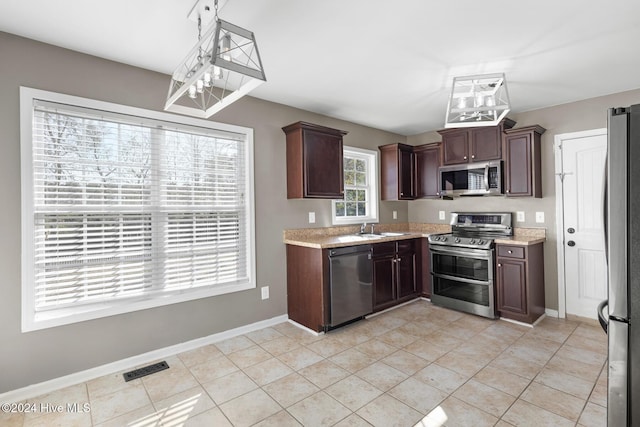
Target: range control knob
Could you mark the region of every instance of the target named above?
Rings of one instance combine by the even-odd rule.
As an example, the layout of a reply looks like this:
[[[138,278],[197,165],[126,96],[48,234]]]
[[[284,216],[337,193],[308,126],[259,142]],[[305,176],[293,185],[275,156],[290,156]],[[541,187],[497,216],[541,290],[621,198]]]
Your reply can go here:
[[[479,240],[477,243],[481,245],[482,245],[486,242],[483,240]]]
[[[474,244],[476,242],[475,239],[470,239],[469,242],[469,244]]]
[[[433,236],[432,239],[433,241],[437,241],[439,240],[439,236]]]
[[[447,237],[445,236],[443,236],[439,239],[444,242],[448,241],[447,240]]]
[[[455,243],[460,243],[460,239],[459,238],[455,238]]]

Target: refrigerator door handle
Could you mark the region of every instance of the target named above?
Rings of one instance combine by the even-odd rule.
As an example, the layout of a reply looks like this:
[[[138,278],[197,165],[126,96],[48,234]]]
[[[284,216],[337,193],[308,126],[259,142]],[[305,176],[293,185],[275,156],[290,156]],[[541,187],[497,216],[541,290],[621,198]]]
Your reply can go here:
[[[605,310],[608,306],[608,300],[604,300],[598,305],[597,310],[598,320],[601,326],[605,333],[609,332],[608,331],[608,316],[605,316]]]

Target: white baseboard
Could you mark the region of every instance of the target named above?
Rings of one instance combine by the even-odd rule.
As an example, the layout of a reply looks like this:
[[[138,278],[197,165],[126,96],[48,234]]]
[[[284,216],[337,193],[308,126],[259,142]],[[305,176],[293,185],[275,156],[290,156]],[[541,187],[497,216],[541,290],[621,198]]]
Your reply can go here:
[[[531,328],[533,328],[534,325],[507,318],[501,317],[499,317],[499,320],[505,321],[510,323]]]
[[[559,318],[559,314],[558,310],[548,309],[550,308],[545,308],[545,312],[546,316],[555,318]]]
[[[45,394],[63,388],[88,381],[106,375],[122,371],[146,364],[206,345],[218,342],[281,323],[288,321],[287,314],[275,317],[193,340],[152,351],[68,375],[28,386],[0,394],[0,403],[14,403]]]
[[[309,328],[290,319],[288,319],[288,322],[304,331],[309,333],[315,336],[319,336],[324,334],[324,332],[318,332],[313,330]]]

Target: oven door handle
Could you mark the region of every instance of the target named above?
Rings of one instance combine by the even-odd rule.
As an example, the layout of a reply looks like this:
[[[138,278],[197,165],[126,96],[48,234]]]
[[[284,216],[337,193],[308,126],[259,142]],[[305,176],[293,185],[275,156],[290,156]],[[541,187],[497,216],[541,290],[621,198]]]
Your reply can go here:
[[[492,280],[487,281],[483,281],[465,278],[462,277],[438,273],[431,271],[431,275],[435,277],[440,278],[446,279],[458,282],[470,283],[471,284],[486,286],[492,286]]]
[[[438,254],[467,257],[485,260],[491,260],[493,250],[482,250],[478,251],[461,249],[461,248],[450,249],[429,247],[432,254]]]

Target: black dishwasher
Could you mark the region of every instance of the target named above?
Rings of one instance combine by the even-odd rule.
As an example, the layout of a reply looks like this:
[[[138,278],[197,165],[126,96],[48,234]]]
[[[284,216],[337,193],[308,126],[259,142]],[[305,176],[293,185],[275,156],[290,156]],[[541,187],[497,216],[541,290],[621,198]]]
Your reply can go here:
[[[359,245],[333,249],[329,250],[330,270],[330,302],[329,327],[333,327],[369,314],[373,312],[371,245]]]

